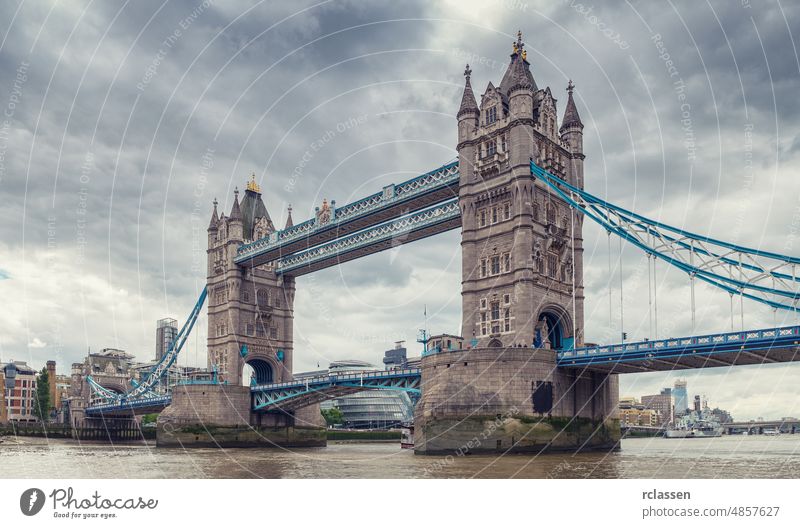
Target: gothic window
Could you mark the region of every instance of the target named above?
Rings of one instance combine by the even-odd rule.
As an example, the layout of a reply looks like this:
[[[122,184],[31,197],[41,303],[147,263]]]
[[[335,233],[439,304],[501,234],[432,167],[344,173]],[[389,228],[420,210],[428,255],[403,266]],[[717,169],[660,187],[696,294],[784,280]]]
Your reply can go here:
[[[552,203],[548,203],[547,206],[547,222],[550,224],[555,224],[556,220],[556,213],[554,205]]]
[[[269,296],[268,292],[264,289],[259,289],[257,292],[257,303],[259,307],[265,307],[269,306]]]
[[[246,327],[246,335],[251,336],[254,334],[254,325],[252,324],[247,324]]]
[[[490,157],[494,155],[496,152],[496,141],[493,139],[487,143],[486,148],[486,157]]]
[[[534,202],[533,207],[533,219],[536,221],[540,220],[539,219],[539,206],[538,202]]]
[[[504,331],[506,332],[510,331],[510,310],[511,309],[507,308],[504,311]]]
[[[500,303],[497,301],[493,301],[491,304],[491,312],[490,316],[491,322],[491,334],[500,333]]]
[[[549,253],[547,258],[548,274],[551,278],[555,278],[556,276],[557,265],[558,259],[557,255],[553,254],[554,253]]]
[[[496,275],[500,273],[500,257],[498,256],[494,256],[492,257],[491,258],[491,275]]]
[[[503,297],[503,303],[506,305],[510,304],[510,295],[508,294],[504,294]]]
[[[263,324],[259,322],[260,323],[256,325],[256,336],[262,338],[266,336],[265,330]]]
[[[481,209],[479,213],[480,217],[480,224],[479,222],[480,227],[485,227],[486,225],[487,216],[486,211],[485,209]]]
[[[498,209],[495,205],[495,207],[492,207],[491,211],[492,215],[492,224],[494,224],[498,222]]]
[[[243,290],[242,293],[242,300],[245,302],[249,302],[250,300],[249,292],[245,290]]]
[[[493,106],[486,111],[486,124],[492,124],[496,122],[497,120],[497,107]]]
[[[487,302],[485,298],[482,298],[480,301],[480,308],[483,310],[485,310],[487,305]]]
[[[511,216],[511,204],[508,202],[506,202],[503,207],[503,216],[504,220],[509,220]]]
[[[280,293],[276,293],[274,301],[276,301],[274,303],[275,307],[280,308],[282,303],[281,302],[281,297]]]
[[[481,313],[481,335],[483,336],[487,335],[487,314],[488,313],[485,312]]]
[[[501,137],[501,147],[503,152],[507,152],[508,151],[507,144],[507,135],[505,134],[504,133]]]
[[[481,259],[480,277],[482,278],[486,277],[487,273],[487,260],[485,259]]]
[[[270,338],[272,339],[276,339],[278,338],[278,334],[277,329],[276,327],[271,327],[270,330]]]
[[[505,272],[509,272],[510,270],[510,255],[511,254],[507,253],[503,255],[503,271]]]

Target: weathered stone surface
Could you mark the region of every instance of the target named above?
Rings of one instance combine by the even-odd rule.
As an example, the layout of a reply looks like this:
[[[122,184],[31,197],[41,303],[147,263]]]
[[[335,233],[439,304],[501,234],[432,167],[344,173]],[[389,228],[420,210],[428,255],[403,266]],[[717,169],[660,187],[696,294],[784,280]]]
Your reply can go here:
[[[556,368],[556,352],[551,350],[526,348],[477,348],[469,350],[438,353],[422,359],[422,397],[415,411],[415,452],[423,454],[493,451],[529,451],[616,449],[620,435],[617,413],[618,387],[616,376]],[[534,411],[533,394],[538,382],[552,383],[552,405],[547,413]]]
[[[295,415],[271,413],[251,414],[250,388],[244,386],[226,385],[178,385],[173,390],[172,404],[164,410],[158,418],[157,443],[158,447],[317,447],[326,445],[326,435],[318,405],[308,407]]]

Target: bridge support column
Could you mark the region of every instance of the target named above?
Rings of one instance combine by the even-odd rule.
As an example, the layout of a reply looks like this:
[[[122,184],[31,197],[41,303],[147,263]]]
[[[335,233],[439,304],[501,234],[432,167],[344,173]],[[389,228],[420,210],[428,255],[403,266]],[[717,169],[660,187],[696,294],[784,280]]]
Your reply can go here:
[[[415,410],[415,453],[459,456],[469,453],[483,453],[613,450],[619,448],[620,426],[617,414],[618,392],[617,376],[556,367],[556,355],[554,350],[526,348],[475,348],[470,350],[439,353],[422,358],[422,397]]]
[[[313,406],[296,413],[271,413],[259,414],[251,413],[251,397],[249,387],[231,385],[180,385],[173,387],[172,402],[159,416],[157,426],[157,446],[162,447],[316,447],[326,446],[326,432],[321,417],[314,419],[314,410],[319,416],[319,405]]]

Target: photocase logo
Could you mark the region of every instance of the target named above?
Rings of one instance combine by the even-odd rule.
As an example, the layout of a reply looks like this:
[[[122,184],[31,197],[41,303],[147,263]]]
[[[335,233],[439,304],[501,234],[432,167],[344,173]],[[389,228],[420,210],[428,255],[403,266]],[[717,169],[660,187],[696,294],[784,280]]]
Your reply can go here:
[[[20,500],[20,508],[23,514],[27,516],[34,516],[40,512],[45,502],[45,494],[41,489],[35,488],[30,488],[22,493]]]

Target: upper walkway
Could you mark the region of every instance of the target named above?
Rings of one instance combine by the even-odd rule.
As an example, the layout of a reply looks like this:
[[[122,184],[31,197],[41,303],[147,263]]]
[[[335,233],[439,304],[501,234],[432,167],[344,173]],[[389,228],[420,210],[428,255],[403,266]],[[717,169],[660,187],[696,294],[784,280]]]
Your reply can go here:
[[[459,180],[458,162],[455,161],[399,184],[386,185],[381,191],[338,208],[332,202],[330,218],[315,217],[283,230],[274,232],[269,236],[241,246],[234,261],[240,266],[255,267],[367,229],[458,196]]]

